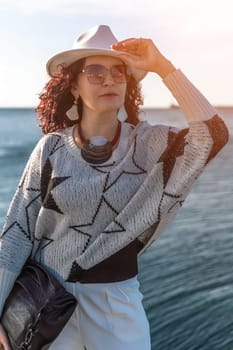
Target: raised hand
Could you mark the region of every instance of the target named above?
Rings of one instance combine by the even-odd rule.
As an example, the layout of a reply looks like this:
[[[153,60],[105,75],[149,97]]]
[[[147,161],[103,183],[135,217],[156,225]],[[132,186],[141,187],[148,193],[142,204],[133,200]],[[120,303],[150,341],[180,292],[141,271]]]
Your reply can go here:
[[[120,51],[125,53],[119,55],[119,57],[123,59],[126,63],[138,69],[150,72],[154,72],[158,74],[163,78],[168,74],[176,69],[170,61],[166,59],[166,57],[160,52],[151,39],[137,38],[131,38],[124,40],[112,45],[112,49]]]

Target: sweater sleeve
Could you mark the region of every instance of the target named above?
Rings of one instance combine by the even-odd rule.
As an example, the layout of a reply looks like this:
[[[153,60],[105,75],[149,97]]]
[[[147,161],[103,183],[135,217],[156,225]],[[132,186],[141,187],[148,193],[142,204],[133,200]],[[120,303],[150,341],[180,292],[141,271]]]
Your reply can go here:
[[[34,241],[35,241],[34,232],[36,220],[41,206],[40,185],[40,164],[41,142],[40,140],[32,153],[27,163],[16,191],[10,204],[7,214],[0,237],[0,283],[1,287],[0,308],[0,316],[2,311],[4,303],[12,288],[15,280],[19,274],[25,262],[31,253]]]
[[[164,165],[164,172],[166,173],[164,177],[164,188],[172,181],[172,189],[177,184],[181,184],[180,189],[187,183],[191,185],[190,180],[194,174],[193,182],[198,175],[198,171],[202,171],[204,166],[221,150],[228,140],[228,129],[216,110],[193,84],[188,79],[179,69],[165,77],[164,82],[177,101],[190,127],[175,133],[170,127],[167,138],[167,146],[160,158]]]
[[[189,80],[183,73],[180,69],[178,69],[171,73],[166,76],[163,80],[164,83],[170,91],[178,103],[180,107],[184,114],[184,115],[188,122],[200,121],[207,120],[214,116],[217,112],[214,108],[203,95]]]

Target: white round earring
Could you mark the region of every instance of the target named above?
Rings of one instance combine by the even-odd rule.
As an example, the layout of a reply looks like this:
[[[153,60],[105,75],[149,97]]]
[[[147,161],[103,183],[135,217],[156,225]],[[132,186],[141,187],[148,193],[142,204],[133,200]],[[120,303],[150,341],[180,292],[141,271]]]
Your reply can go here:
[[[117,115],[117,119],[121,122],[127,121],[126,120],[128,117],[127,113],[124,106],[122,106],[119,110]]]
[[[78,99],[79,98],[75,99],[73,104],[70,109],[69,108],[66,112],[66,116],[72,121],[76,121],[79,120],[78,108],[77,104],[78,106]]]

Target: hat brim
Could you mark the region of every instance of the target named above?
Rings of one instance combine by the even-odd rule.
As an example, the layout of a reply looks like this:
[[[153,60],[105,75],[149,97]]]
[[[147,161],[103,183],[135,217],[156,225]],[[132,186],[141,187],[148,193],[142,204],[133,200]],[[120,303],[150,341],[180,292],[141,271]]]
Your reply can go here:
[[[51,58],[49,60],[46,65],[46,69],[49,75],[52,77],[58,73],[58,69],[60,65],[63,65],[67,67],[71,65],[73,63],[83,58],[91,56],[101,55],[117,57],[122,53],[126,54],[124,53],[126,52],[115,51],[117,50],[95,49],[73,49],[71,50],[65,51],[55,55]],[[145,71],[141,70],[130,67],[133,76],[137,82],[141,81],[146,75],[148,73]],[[122,58],[120,59],[124,61]]]

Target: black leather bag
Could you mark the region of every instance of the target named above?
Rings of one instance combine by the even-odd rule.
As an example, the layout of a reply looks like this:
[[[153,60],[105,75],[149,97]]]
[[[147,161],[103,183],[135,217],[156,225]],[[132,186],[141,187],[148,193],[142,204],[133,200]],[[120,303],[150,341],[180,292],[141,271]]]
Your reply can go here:
[[[3,326],[8,334],[10,343],[13,350],[46,350],[61,331],[71,316],[77,304],[77,300],[73,295],[66,291],[64,287],[41,265],[30,259],[25,265],[20,275],[17,279],[13,288],[5,304],[1,320]]]

